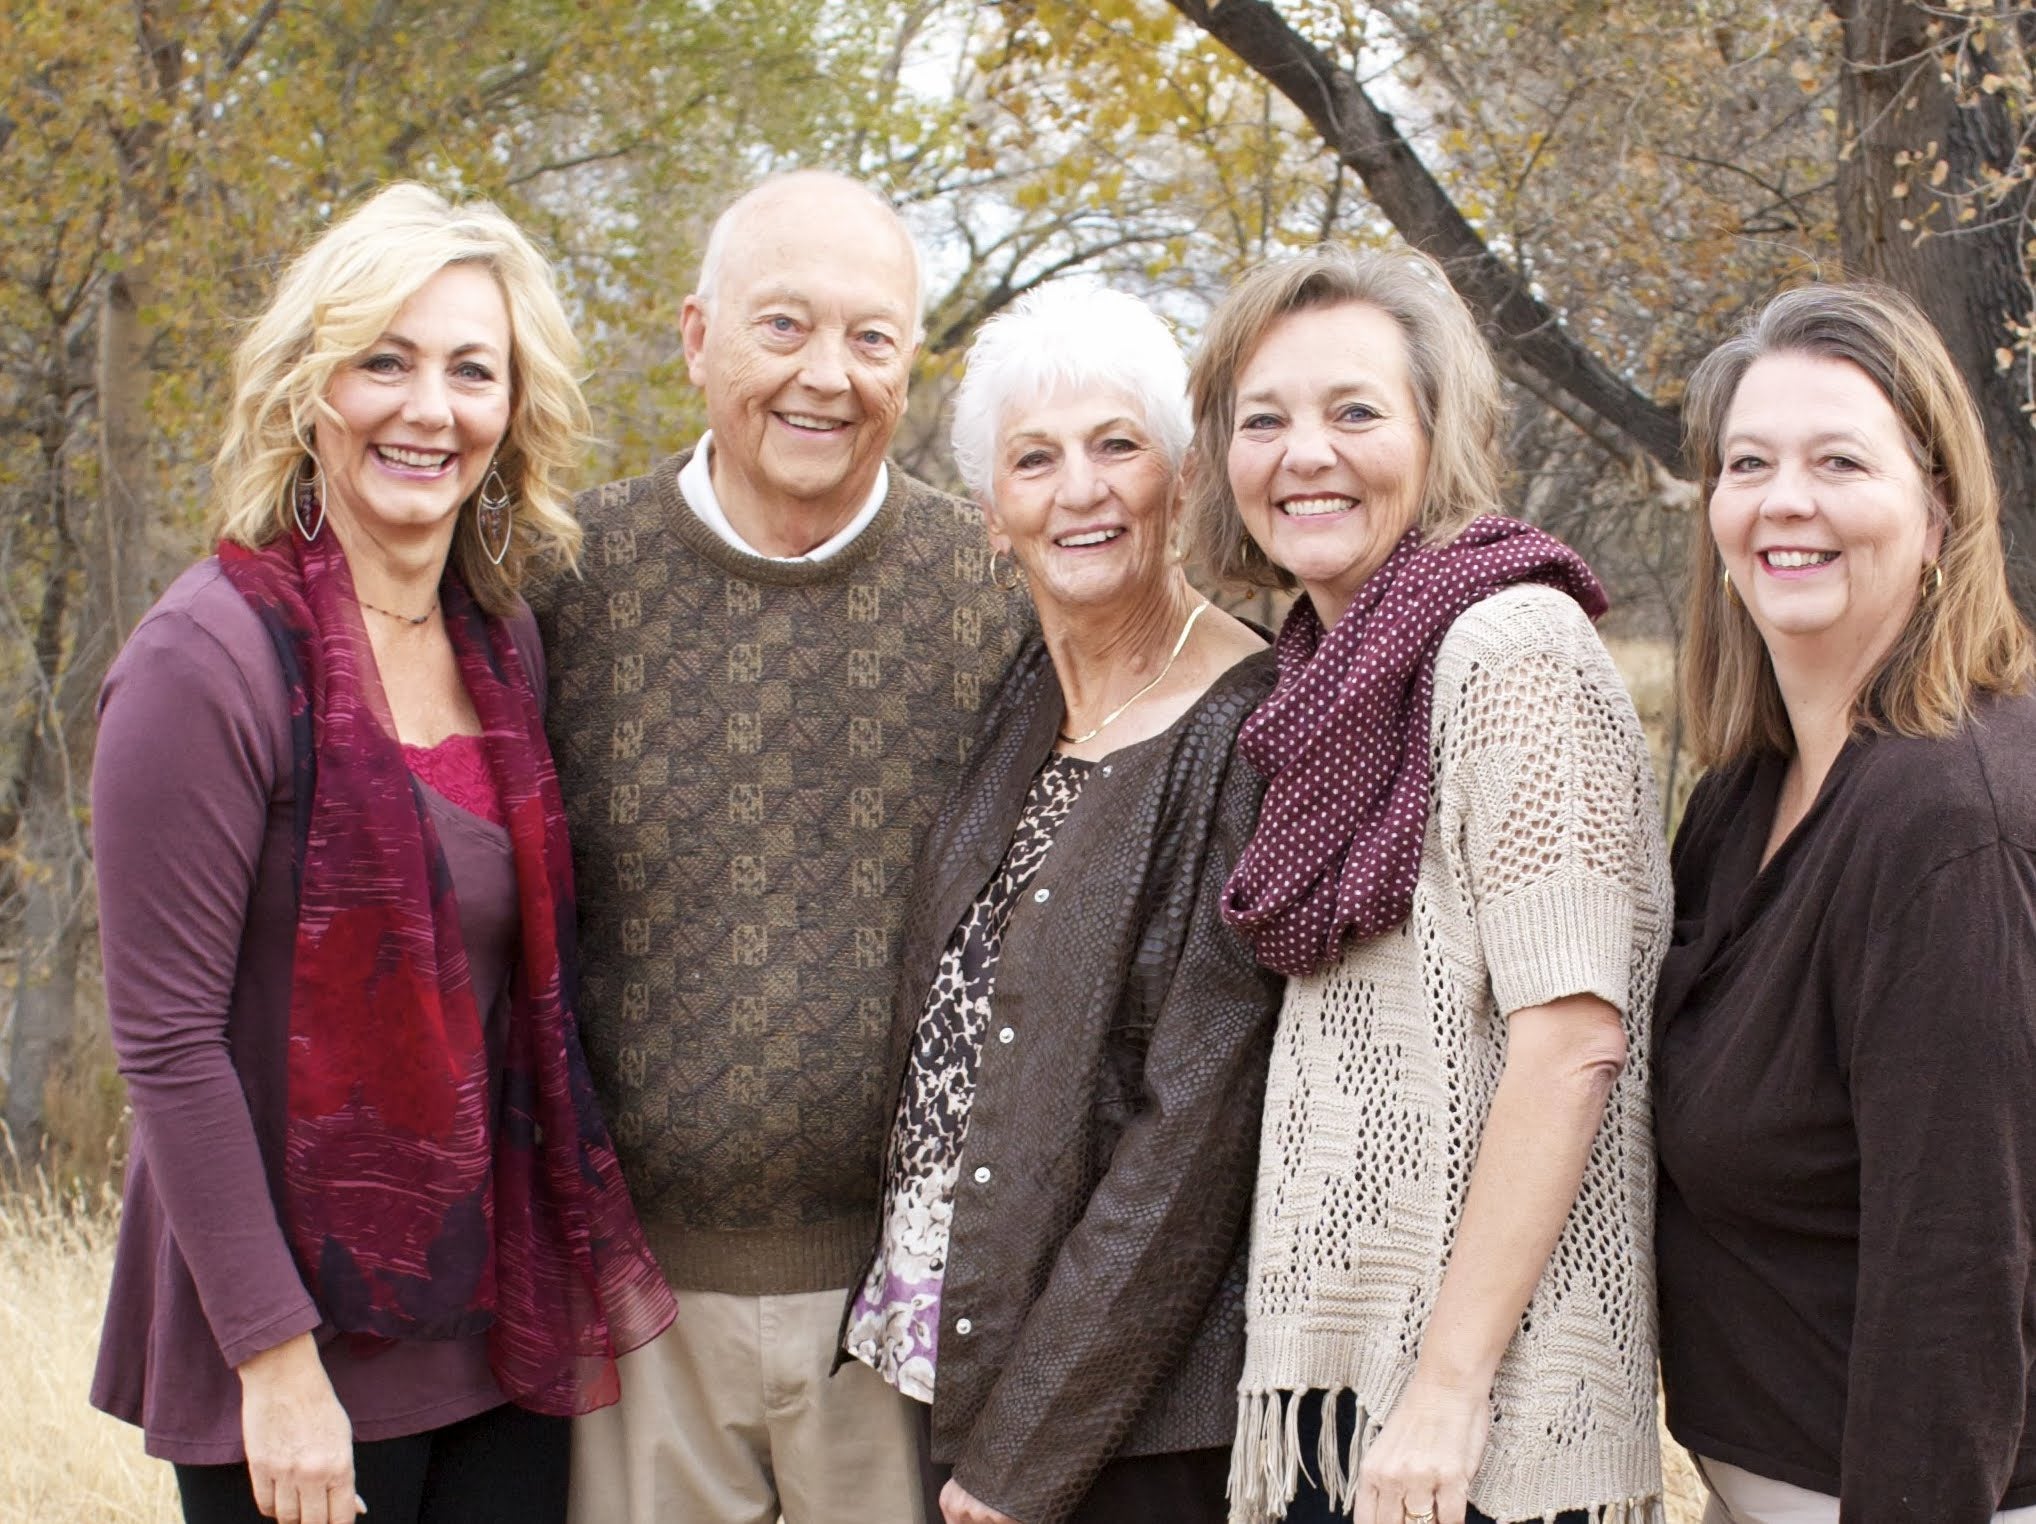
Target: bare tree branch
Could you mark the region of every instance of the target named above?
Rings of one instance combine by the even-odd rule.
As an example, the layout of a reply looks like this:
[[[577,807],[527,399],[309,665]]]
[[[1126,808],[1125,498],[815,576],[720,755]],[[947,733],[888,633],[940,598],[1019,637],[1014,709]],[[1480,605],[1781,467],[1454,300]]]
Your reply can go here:
[[[1298,108],[1339,159],[1361,177],[1373,201],[1407,240],[1442,263],[1461,292],[1488,324],[1495,343],[1508,359],[1531,371],[1647,455],[1674,471],[1681,468],[1678,417],[1626,382],[1564,330],[1556,314],[1536,296],[1515,268],[1493,252],[1358,81],[1297,32],[1268,0],[1169,0],[1175,10],[1226,46]]]
[[[267,28],[281,9],[281,0],[266,0],[239,37],[230,44],[222,55],[222,77],[231,77],[253,52]]]
[[[539,164],[508,178],[504,183],[510,187],[520,186],[544,175],[564,172],[587,165],[627,158],[644,146],[640,141],[632,141],[607,149],[591,151],[566,159]]]

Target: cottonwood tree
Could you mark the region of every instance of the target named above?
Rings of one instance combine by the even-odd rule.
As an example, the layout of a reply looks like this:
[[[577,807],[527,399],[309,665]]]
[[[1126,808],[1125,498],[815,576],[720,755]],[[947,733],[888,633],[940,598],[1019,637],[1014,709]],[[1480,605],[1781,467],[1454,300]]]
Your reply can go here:
[[[1936,322],[1981,399],[2002,480],[2018,599],[2036,608],[2036,437],[2031,428],[2030,176],[2028,50],[2036,38],[2029,8],[1953,0],[1930,6],[1898,0],[1830,0],[1829,5],[1684,6],[1677,15],[1640,8],[1671,55],[1708,36],[1722,57],[1712,87],[1770,95],[1791,77],[1812,94],[1820,88],[1820,64],[1779,45],[1742,53],[1747,36],[1792,32],[1824,44],[1822,63],[1837,82],[1838,104],[1824,120],[1823,148],[1836,180],[1832,205],[1843,271],[1885,279],[1911,293]],[[1512,375],[1610,449],[1679,469],[1673,382],[1648,384],[1601,352],[1582,303],[1565,312],[1562,291],[1572,271],[1547,264],[1532,270],[1462,206],[1445,183],[1447,156],[1423,155],[1384,107],[1379,84],[1367,76],[1367,28],[1396,21],[1408,46],[1393,65],[1417,65],[1423,56],[1421,12],[1410,5],[1272,4],[1265,0],[1170,0],[1171,8],[1282,92],[1404,237],[1442,260],[1487,325]],[[1819,219],[1751,141],[1710,167],[1759,183],[1795,234],[1811,232]],[[1502,74],[1468,59],[1427,79],[1468,111]],[[1671,90],[1703,90],[1705,79],[1661,68],[1659,45],[1638,54]],[[1623,7],[1558,7],[1616,33]],[[1781,146],[1791,162],[1801,157],[1794,140]],[[1700,342],[1721,336],[1696,324]],[[1458,17],[1489,8],[1461,5]]]
[[[218,437],[222,384],[237,323],[265,300],[280,261],[322,222],[380,181],[407,176],[494,197],[552,242],[594,352],[626,356],[659,315],[644,298],[671,291],[666,265],[712,206],[770,155],[816,154],[853,124],[834,89],[861,67],[850,38],[829,33],[858,8],[803,0],[638,4],[609,0],[339,0],[315,7],[225,0],[141,0],[113,7],[40,0],[0,16],[0,510],[0,687],[18,707],[0,812],[0,942],[16,954],[13,998],[0,1020],[8,1084],[4,1115],[18,1147],[32,1157],[42,1134],[45,1088],[71,1037],[80,956],[93,931],[85,810],[96,692],[113,651],[166,577],[198,547],[205,462]],[[669,337],[644,340],[648,366],[602,365],[608,415],[628,426],[668,388]]]

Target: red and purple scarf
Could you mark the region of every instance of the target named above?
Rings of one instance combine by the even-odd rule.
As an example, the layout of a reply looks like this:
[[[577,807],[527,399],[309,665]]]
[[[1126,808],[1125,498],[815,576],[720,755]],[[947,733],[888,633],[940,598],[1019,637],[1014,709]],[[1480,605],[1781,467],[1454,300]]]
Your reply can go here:
[[[1472,605],[1517,582],[1542,583],[1568,593],[1595,620],[1607,606],[1603,589],[1586,563],[1563,543],[1523,522],[1488,514],[1446,544],[1428,546],[1410,529],[1327,634],[1309,598],[1298,599],[1276,637],[1277,685],[1240,731],[1237,748],[1269,782],[1257,827],[1225,888],[1222,913],[1249,940],[1261,965],[1294,977],[1335,964],[1347,941],[1397,928],[1411,912],[1431,794],[1429,735],[1436,658],[1449,625]]]
[[[613,1357],[650,1340],[674,1317],[674,1299],[645,1244],[596,1103],[574,1016],[575,907],[563,804],[531,684],[504,623],[487,617],[450,575],[440,597],[458,667],[483,728],[483,748],[507,818],[517,884],[520,930],[498,1108],[446,858],[396,738],[343,551],[332,535],[308,544],[292,533],[259,551],[221,544],[224,571],[267,628],[289,688],[294,760],[298,910],[289,1027],[283,1219],[298,1264],[326,1322],[343,1333],[373,1339],[453,1339],[486,1331],[492,1370],[506,1397],[540,1413],[582,1413],[619,1396]]]

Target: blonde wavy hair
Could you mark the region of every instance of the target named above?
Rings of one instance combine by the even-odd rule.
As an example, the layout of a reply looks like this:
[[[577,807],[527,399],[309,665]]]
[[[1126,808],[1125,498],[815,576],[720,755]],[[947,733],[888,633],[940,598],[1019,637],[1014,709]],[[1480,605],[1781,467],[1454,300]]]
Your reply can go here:
[[[1854,726],[1916,737],[1946,737],[1964,723],[1974,694],[2026,692],[2036,669],[2030,634],[2009,593],[1997,485],[1980,416],[1963,379],[1932,324],[1908,297],[1883,285],[1862,282],[1805,286],[1776,297],[1699,364],[1682,404],[1687,456],[1707,506],[1722,472],[1721,445],[1733,399],[1751,365],[1767,355],[1800,354],[1844,361],[1864,372],[1891,404],[1930,494],[1929,512],[1944,532],[1937,566],[1902,632],[1854,699]],[[1765,643],[1742,602],[1727,595],[1706,512],[1697,512],[1689,544],[1686,634],[1678,678],[1686,728],[1699,763],[1713,767],[1762,752],[1791,756],[1796,744]]]
[[[293,484],[319,424],[342,425],[325,398],[336,371],[375,344],[411,297],[448,265],[477,264],[489,269],[502,289],[511,325],[510,417],[495,464],[512,498],[510,547],[498,568],[482,549],[473,514],[461,506],[450,557],[451,567],[480,604],[496,616],[513,610],[526,573],[535,563],[575,566],[582,536],[565,483],[591,430],[578,376],[582,355],[558,295],[551,267],[528,237],[493,204],[478,200],[455,205],[420,183],[396,183],[379,190],[317,238],[289,267],[268,309],[254,322],[235,351],[228,428],[212,469],[218,534],[256,549],[291,531]]]
[[[1189,380],[1196,461],[1188,486],[1188,554],[1208,575],[1224,584],[1293,589],[1297,579],[1267,559],[1245,529],[1230,488],[1227,467],[1239,377],[1270,330],[1291,313],[1354,304],[1373,306],[1393,320],[1403,335],[1419,419],[1430,456],[1416,523],[1426,541],[1445,543],[1480,515],[1498,511],[1503,465],[1499,432],[1505,407],[1496,366],[1472,316],[1437,261],[1413,249],[1354,251],[1328,243],[1309,252],[1262,263],[1244,276],[1221,302],[1194,357]]]

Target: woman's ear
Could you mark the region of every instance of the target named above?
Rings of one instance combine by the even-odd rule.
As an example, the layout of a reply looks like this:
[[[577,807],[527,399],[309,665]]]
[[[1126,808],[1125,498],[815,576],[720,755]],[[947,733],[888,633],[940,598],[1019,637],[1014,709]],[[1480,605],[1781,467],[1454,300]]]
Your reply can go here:
[[[1199,452],[1191,447],[1187,452],[1175,477],[1168,506],[1169,542],[1176,559],[1182,561],[1187,559],[1189,532],[1187,511],[1205,466]]]
[[[994,552],[1010,553],[1012,548],[1011,540],[1004,531],[1001,520],[992,501],[979,499],[977,506],[983,518],[989,542]]]

